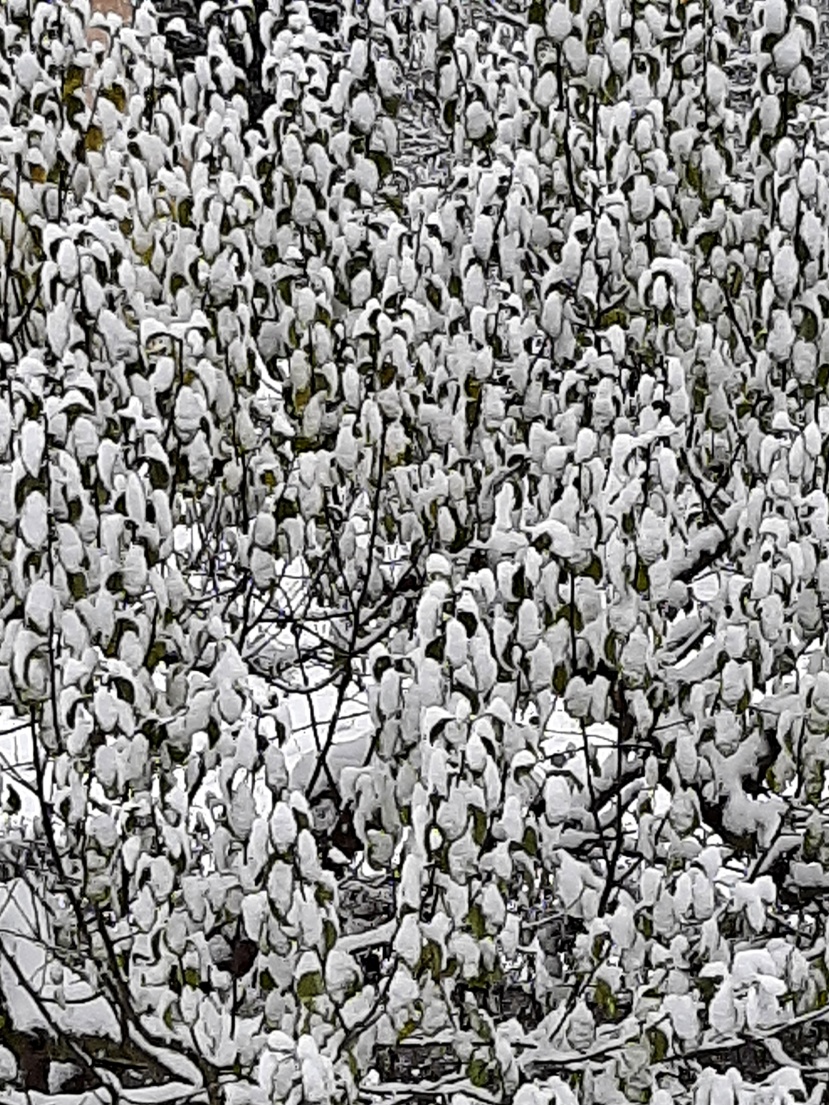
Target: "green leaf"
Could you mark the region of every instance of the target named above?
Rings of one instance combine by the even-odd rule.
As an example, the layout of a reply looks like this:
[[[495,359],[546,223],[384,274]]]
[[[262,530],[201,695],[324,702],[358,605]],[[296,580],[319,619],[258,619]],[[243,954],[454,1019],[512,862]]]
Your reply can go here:
[[[300,510],[298,502],[293,499],[289,499],[283,496],[277,502],[274,514],[277,522],[282,522],[287,519],[299,517]]]
[[[335,944],[337,939],[337,930],[333,923],[327,917],[323,922],[323,933],[325,950],[326,954],[331,951]]]
[[[221,730],[218,723],[214,717],[210,717],[207,724],[206,729],[209,741],[209,746],[211,749],[215,747],[221,736]]]
[[[122,113],[126,110],[127,102],[127,97],[122,85],[114,85],[101,91],[101,96],[115,106],[117,111]]]
[[[173,298],[177,295],[178,291],[187,286],[187,280],[181,273],[173,273],[170,279],[170,288]]]
[[[556,615],[555,621],[561,620],[573,625],[576,632],[580,632],[584,629],[583,617],[577,607],[571,607],[570,604],[564,604],[558,611]]]
[[[485,918],[479,905],[475,904],[471,908],[467,916],[466,921],[476,939],[483,939],[487,933]]]
[[[642,560],[638,560],[634,586],[638,593],[645,593],[649,587],[649,576],[646,566]]]
[[[368,156],[376,165],[381,181],[390,174],[393,168],[393,164],[391,158],[386,154],[380,151],[370,151]]]
[[[479,1058],[473,1058],[470,1062],[467,1068],[467,1075],[471,1083],[478,1088],[482,1088],[486,1087],[490,1080],[490,1070],[486,1060]]]
[[[431,281],[429,281],[426,286],[426,295],[429,302],[435,310],[439,310],[442,302],[442,296],[440,288]]]
[[[594,554],[588,567],[581,572],[580,575],[591,578],[597,582],[601,581],[603,572],[601,559]]]
[[[706,231],[697,237],[696,243],[705,259],[708,260],[713,249],[719,239],[718,233],[714,231]]]
[[[812,804],[817,805],[820,801],[821,796],[824,788],[825,774],[825,764],[817,760],[808,773],[805,790],[805,794],[808,801]]]
[[[647,1030],[647,1035],[650,1047],[650,1062],[654,1064],[661,1062],[665,1059],[668,1053],[668,1039],[665,1033],[657,1027],[652,1027]]]
[[[487,833],[487,818],[484,811],[476,807],[472,807],[472,815],[473,819],[472,832],[474,842],[479,847],[483,846]]]
[[[77,602],[87,596],[87,590],[86,577],[84,572],[67,572],[67,578],[72,596]]]
[[[104,142],[104,137],[102,129],[96,125],[92,125],[87,130],[84,137],[84,148],[88,151],[99,151],[103,148]]]
[[[615,1019],[618,1007],[616,997],[605,979],[600,979],[596,982],[595,989],[595,1001],[598,1008],[606,1020],[611,1020]]]
[[[162,461],[150,458],[148,462],[148,473],[153,490],[163,490],[167,488],[170,480],[170,476],[169,471]]]
[[[106,587],[109,592],[113,594],[119,594],[123,592],[123,587],[122,574],[117,571],[110,573],[106,581]]]
[[[392,191],[385,191],[379,194],[383,200],[399,217],[403,216],[405,209],[404,203],[399,194]]]
[[[819,328],[817,317],[813,311],[806,307],[802,307],[803,315],[802,321],[799,328],[799,335],[805,342],[813,342],[817,337]]]
[[[188,198],[183,198],[178,202],[176,207],[177,221],[183,227],[193,227],[192,219],[193,201]]]
[[[435,981],[439,980],[441,973],[441,950],[439,945],[435,941],[428,940],[424,943],[415,972],[415,977],[419,978],[424,972],[429,972]]]
[[[616,307],[608,309],[600,314],[597,319],[597,329],[608,329],[614,325],[627,326],[628,314],[624,309]]]
[[[130,705],[135,704],[135,690],[132,681],[122,676],[113,678],[112,683],[119,696]]]
[[[166,645],[161,641],[155,640],[148,652],[145,663],[148,670],[153,671],[157,665],[165,659],[166,653]]]
[[[305,974],[298,980],[296,990],[297,996],[304,1004],[308,1004],[316,997],[320,996],[324,991],[324,986],[322,976],[318,971]]]
[[[320,883],[317,886],[315,890],[315,899],[318,905],[323,906],[329,903],[333,900],[333,893],[329,888]]]
[[[63,98],[64,102],[83,86],[85,73],[84,69],[75,65],[70,65],[67,69],[63,87]]]
[[[555,668],[553,676],[553,688],[557,695],[562,695],[566,688],[568,681],[568,675],[566,667],[559,663]]]

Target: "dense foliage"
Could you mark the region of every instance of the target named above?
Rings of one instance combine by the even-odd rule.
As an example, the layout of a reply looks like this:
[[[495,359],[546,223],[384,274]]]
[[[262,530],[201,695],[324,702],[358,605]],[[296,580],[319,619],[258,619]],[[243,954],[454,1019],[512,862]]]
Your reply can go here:
[[[0,21],[0,702],[12,715],[3,749],[6,880],[0,888],[0,1078],[19,1091],[97,1090],[99,1100],[327,1103],[443,1100],[538,1105],[820,1101],[829,1068],[827,937],[829,694],[828,117],[811,84],[819,20],[811,5],[762,0],[749,12],[720,0],[341,3],[342,18],[315,26],[303,2],[201,7],[207,45],[179,67],[167,41],[188,37],[185,20],[160,23],[150,1],[90,45],[87,0],[4,0]],[[361,709],[369,713],[358,757],[344,755],[339,739]],[[315,753],[297,768],[298,716]],[[550,745],[564,710],[574,736]]]

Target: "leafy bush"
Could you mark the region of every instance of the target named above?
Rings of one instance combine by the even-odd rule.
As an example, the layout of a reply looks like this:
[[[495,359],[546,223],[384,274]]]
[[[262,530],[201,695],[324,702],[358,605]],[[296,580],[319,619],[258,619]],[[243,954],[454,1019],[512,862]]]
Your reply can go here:
[[[826,657],[827,547],[827,124],[812,87],[818,20],[813,6],[761,0],[749,14],[720,0],[344,3],[336,24],[300,2],[201,7],[205,42],[182,67],[169,47],[194,32],[142,2],[131,26],[91,16],[86,0],[8,1],[0,16],[0,699],[12,719],[3,740],[6,833],[0,959],[0,1076],[18,1091],[97,1091],[101,1099],[312,1103],[398,1099],[547,1103],[820,1101],[827,1067],[825,928],[829,674]]]

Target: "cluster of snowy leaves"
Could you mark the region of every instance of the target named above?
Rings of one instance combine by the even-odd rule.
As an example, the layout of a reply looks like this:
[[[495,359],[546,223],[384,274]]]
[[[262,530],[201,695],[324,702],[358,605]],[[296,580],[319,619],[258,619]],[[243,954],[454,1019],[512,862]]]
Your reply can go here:
[[[825,783],[829,730],[827,457],[829,117],[809,96],[818,18],[812,6],[762,0],[749,15],[721,0],[499,4],[486,13],[460,0],[346,4],[337,36],[317,32],[303,3],[204,10],[207,50],[180,76],[150,2],[90,45],[86,0],[7,1],[0,18],[0,699],[30,730],[31,771],[7,766],[6,777],[33,792],[45,872],[37,883],[50,906],[50,982],[29,996],[46,1020],[80,978],[109,1004],[114,1035],[151,1069],[201,1087],[208,1100],[335,1103],[401,1094],[379,1056],[442,1047],[444,1070],[425,1089],[454,1101],[713,1103],[818,1100],[826,1061],[825,894],[829,876]],[[317,756],[300,786],[288,767],[289,697],[305,693]],[[353,700],[365,699],[372,733],[361,759],[333,772],[331,751]],[[85,1079],[119,1094],[118,1069],[73,1041]],[[347,908],[344,874],[381,904],[367,929]],[[562,704],[576,736],[551,758],[546,737]],[[748,76],[746,118],[729,107],[729,82]],[[429,121],[435,177],[427,180],[419,117]],[[0,1042],[15,1045],[15,1008],[7,1008]],[[253,118],[253,85],[269,105]],[[53,1016],[65,1048],[72,1026]]]

